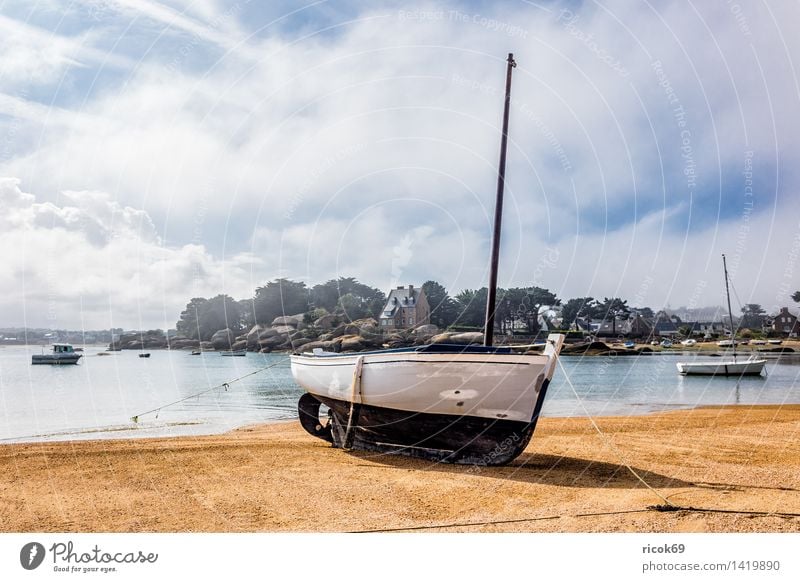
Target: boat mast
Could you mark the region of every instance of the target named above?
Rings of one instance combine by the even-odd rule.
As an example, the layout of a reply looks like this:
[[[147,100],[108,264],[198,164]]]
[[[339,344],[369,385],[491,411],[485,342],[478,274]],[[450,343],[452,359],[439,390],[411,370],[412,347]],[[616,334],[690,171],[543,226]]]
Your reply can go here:
[[[493,342],[493,337],[495,314],[500,241],[505,173],[511,88],[512,70],[517,65],[513,57],[513,53],[509,53],[507,60],[507,74],[506,78],[503,122],[496,197],[490,265],[490,277],[487,298],[484,337],[484,346],[491,346]]]
[[[734,361],[736,358],[736,346],[734,325],[731,306],[729,290],[728,277],[725,254],[722,254],[724,271],[727,302],[729,314],[731,329],[731,339],[733,351],[733,355]]]

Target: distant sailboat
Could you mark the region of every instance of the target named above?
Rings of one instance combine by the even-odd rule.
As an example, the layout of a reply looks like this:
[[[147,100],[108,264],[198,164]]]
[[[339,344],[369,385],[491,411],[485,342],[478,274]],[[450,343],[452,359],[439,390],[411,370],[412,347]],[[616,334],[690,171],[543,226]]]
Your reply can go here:
[[[680,374],[685,375],[739,376],[746,375],[760,375],[763,370],[766,360],[754,354],[743,360],[737,360],[735,334],[735,329],[730,301],[727,266],[725,255],[722,254],[723,262],[726,292],[731,328],[731,339],[724,345],[732,347],[732,358],[724,358],[720,361],[694,362],[684,362],[676,364]],[[723,342],[718,342],[718,345],[723,346]]]

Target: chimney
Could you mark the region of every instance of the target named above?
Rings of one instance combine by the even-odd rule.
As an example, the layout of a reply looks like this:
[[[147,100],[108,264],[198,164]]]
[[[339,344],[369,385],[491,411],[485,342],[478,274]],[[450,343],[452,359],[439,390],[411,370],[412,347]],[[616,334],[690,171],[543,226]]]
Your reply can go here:
[[[405,287],[402,285],[398,286],[397,287],[398,290],[403,290]]]
[[[414,288],[412,284],[409,284],[409,290],[411,295],[413,295]]]

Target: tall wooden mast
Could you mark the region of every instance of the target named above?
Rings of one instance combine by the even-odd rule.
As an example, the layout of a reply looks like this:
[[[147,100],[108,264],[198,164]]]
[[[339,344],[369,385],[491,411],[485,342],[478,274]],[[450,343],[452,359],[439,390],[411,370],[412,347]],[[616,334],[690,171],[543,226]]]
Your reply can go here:
[[[517,66],[512,53],[508,53],[507,61],[507,72],[505,90],[505,96],[501,144],[494,219],[490,266],[490,276],[487,299],[484,338],[484,346],[492,346],[493,340],[498,271],[503,202],[508,131],[509,115],[511,96],[512,69]]]

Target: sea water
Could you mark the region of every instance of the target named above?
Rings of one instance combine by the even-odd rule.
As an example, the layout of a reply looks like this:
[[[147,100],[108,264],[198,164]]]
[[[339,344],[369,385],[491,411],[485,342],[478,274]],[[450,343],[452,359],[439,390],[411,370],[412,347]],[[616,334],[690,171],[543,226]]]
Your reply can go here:
[[[293,382],[287,354],[248,354],[244,357],[226,357],[210,351],[194,357],[185,351],[152,350],[150,358],[139,358],[136,351],[113,352],[102,356],[103,347],[87,348],[78,366],[31,366],[31,355],[42,350],[33,346],[7,346],[0,349],[0,443],[79,439],[118,438],[213,434],[248,425],[296,419],[296,403],[303,391]],[[768,359],[765,376],[736,378],[680,376],[674,364],[707,356],[672,353],[631,357],[561,357],[564,369],[557,369],[544,403],[543,416],[634,415],[706,405],[737,404],[779,404],[800,403],[800,355],[786,354]]]

